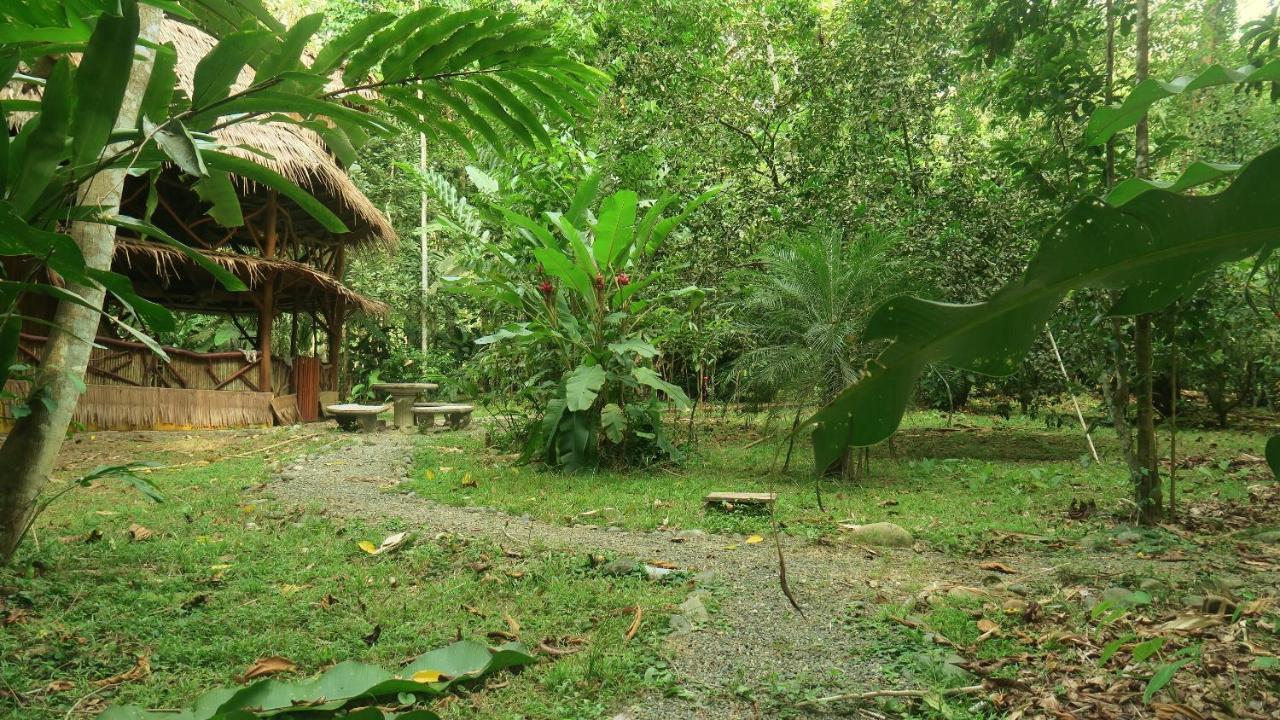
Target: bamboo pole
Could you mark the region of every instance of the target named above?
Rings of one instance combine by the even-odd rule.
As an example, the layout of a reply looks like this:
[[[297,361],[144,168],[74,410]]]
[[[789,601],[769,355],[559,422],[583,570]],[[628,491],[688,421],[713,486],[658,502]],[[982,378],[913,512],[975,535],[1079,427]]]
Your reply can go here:
[[[1047,333],[1056,359],[1061,372],[1068,385],[1068,390],[1072,404],[1087,441],[1094,462],[1100,462],[1099,456],[1075,394],[1070,387],[1070,379],[1054,336],[1051,330],[1046,328]]]

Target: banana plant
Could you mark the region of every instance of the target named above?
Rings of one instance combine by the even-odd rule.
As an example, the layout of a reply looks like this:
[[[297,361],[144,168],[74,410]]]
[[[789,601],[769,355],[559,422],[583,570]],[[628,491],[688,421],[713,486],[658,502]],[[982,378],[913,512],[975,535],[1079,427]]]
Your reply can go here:
[[[494,301],[520,318],[475,341],[482,346],[505,341],[520,343],[552,352],[563,372],[541,418],[530,425],[527,455],[567,469],[593,467],[602,459],[619,462],[679,459],[679,452],[662,430],[662,398],[684,407],[690,402],[682,389],[664,380],[651,366],[659,351],[645,338],[644,327],[655,309],[700,303],[704,293],[695,287],[657,291],[660,272],[651,272],[652,261],[673,231],[719,190],[711,189],[675,210],[676,196],[663,195],[642,212],[636,192],[622,189],[602,199],[594,213],[600,178],[592,176],[581,183],[567,211],[544,213],[540,221],[500,207],[501,220],[511,230],[512,246],[495,251],[492,266],[451,282],[452,289]]]
[[[1049,230],[1022,276],[1005,285],[984,303],[952,304],[905,296],[888,299],[873,313],[867,324],[867,338],[891,342],[866,368],[861,378],[809,419],[818,467],[826,467],[848,447],[872,445],[886,439],[898,426],[918,375],[931,364],[945,363],[978,373],[1004,377],[1016,371],[1022,358],[1066,294],[1082,288],[1103,288],[1119,292],[1111,315],[1131,315],[1155,311],[1199,289],[1220,265],[1272,252],[1280,242],[1280,215],[1274,212],[1274,199],[1280,191],[1280,146],[1249,162],[1226,190],[1216,195],[1194,197],[1154,188],[1117,207],[1092,197],[1079,202]]]

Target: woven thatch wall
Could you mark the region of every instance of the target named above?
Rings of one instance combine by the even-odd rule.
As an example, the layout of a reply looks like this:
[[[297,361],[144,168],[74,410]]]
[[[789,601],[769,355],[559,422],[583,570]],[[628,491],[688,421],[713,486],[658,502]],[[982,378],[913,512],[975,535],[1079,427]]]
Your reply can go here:
[[[146,349],[127,347],[133,343],[119,343],[99,337],[99,343],[106,346],[92,349],[86,382],[92,385],[162,387],[208,390],[247,391],[254,392],[266,390],[252,386],[259,378],[255,359],[251,365],[255,367],[221,388],[220,384],[251,363],[245,355],[238,352],[198,353],[166,347],[171,362],[166,363],[158,356]],[[280,392],[290,387],[291,370],[285,359],[272,358],[273,387]],[[22,356],[20,360],[36,365],[42,352],[43,339],[24,335],[20,342]]]
[[[270,426],[273,421],[270,405],[271,393],[176,389],[172,388],[88,385],[86,393],[80,398],[72,420],[90,430],[147,430],[260,426]],[[7,427],[13,419],[12,408],[0,400],[0,427]],[[25,388],[21,383],[10,383],[6,388],[21,396]]]

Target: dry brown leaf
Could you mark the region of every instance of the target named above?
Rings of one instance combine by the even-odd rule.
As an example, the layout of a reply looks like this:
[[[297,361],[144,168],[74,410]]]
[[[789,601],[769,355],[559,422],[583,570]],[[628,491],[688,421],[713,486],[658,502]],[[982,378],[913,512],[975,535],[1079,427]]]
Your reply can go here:
[[[999,629],[999,625],[989,619],[983,618],[977,622],[977,626],[980,632],[985,633],[992,632]]]
[[[993,561],[984,562],[979,565],[980,569],[1007,574],[1016,574],[1017,571],[1002,563]]]
[[[636,634],[641,624],[643,615],[643,610],[638,604],[635,608],[633,620],[625,634],[624,638],[624,642],[629,642]]]
[[[122,673],[100,680],[94,682],[95,686],[102,687],[121,684],[138,680],[147,676],[150,674],[150,667],[149,656],[143,655],[138,657],[134,666],[130,669]]]
[[[140,524],[134,523],[128,528],[127,533],[130,539],[135,542],[141,542],[153,537],[154,532]]]
[[[676,564],[669,561],[661,560],[650,560],[646,563],[654,567],[673,570],[679,568]]]
[[[1157,632],[1192,632],[1221,624],[1223,618],[1215,615],[1193,614],[1179,616],[1160,625],[1155,628]]]
[[[74,682],[67,680],[56,680],[50,683],[42,690],[48,694],[53,694],[67,691],[72,689],[76,686]]]
[[[503,617],[508,626],[510,634],[513,636],[512,639],[518,640],[520,636],[521,626],[511,615],[504,613]]]
[[[462,608],[467,612],[478,617],[484,618],[488,616],[478,608],[474,606],[463,604]]]
[[[240,676],[236,678],[238,682],[243,683],[266,676],[294,671],[297,667],[295,663],[281,656],[269,656],[256,661]]]

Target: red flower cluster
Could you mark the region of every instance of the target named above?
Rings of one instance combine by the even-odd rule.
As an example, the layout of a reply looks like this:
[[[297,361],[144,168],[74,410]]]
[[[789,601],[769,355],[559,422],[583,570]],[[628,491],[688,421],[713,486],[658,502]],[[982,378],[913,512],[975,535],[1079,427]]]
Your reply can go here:
[[[630,279],[628,274],[624,272],[621,272],[616,275],[615,280],[618,286],[620,287],[628,285],[630,283]]]
[[[537,287],[542,295],[549,298],[555,291],[555,286],[548,280],[544,279]]]

